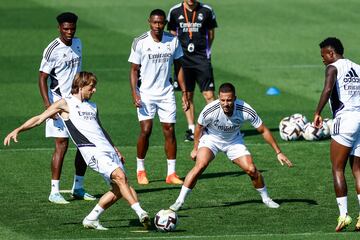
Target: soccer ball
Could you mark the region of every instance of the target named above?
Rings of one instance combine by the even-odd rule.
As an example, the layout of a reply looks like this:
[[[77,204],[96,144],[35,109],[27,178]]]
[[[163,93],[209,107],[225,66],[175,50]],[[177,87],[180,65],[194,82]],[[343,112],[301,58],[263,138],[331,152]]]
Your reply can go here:
[[[295,113],[290,116],[290,122],[293,123],[297,124],[300,127],[301,131],[304,131],[305,126],[308,122],[307,117],[299,113]]]
[[[154,222],[156,229],[162,232],[168,232],[173,231],[175,230],[178,223],[178,218],[177,213],[171,210],[166,210],[162,209],[155,215]]]
[[[319,140],[325,137],[323,128],[315,128],[312,122],[310,122],[305,125],[305,129],[303,133],[303,135],[304,139],[310,141]]]
[[[288,141],[298,140],[301,135],[301,130],[300,128],[297,124],[290,121],[290,117],[286,117],[282,119],[279,124],[279,130],[280,136],[283,140]]]
[[[327,125],[329,129],[329,136],[330,136],[333,130],[333,120],[328,118],[324,118],[326,119],[323,119],[323,125]]]

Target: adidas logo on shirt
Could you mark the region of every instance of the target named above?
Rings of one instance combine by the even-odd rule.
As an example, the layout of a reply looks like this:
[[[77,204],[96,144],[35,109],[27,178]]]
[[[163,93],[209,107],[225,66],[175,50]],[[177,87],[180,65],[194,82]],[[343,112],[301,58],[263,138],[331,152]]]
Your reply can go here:
[[[183,14],[182,16],[181,14],[178,18],[178,20],[183,20],[184,18]]]
[[[351,68],[351,70],[347,73],[345,79],[344,77],[344,82],[347,83],[355,82],[359,83],[360,82],[360,78],[359,77],[353,68]]]

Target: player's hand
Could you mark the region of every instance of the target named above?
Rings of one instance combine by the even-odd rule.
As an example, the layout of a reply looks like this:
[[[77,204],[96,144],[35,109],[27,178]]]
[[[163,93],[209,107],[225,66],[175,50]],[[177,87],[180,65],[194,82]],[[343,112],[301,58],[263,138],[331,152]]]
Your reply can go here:
[[[136,94],[137,95],[133,95],[133,104],[136,105],[134,106],[138,108],[141,107],[141,97],[140,96]]]
[[[197,153],[197,149],[193,149],[191,152],[190,156],[193,161],[197,160],[196,159]]]
[[[323,123],[323,120],[321,116],[322,115],[316,114],[315,113],[313,123],[314,127],[319,128],[321,128]]]
[[[277,158],[281,165],[284,165],[284,162],[288,167],[292,167],[293,165],[291,161],[284,155],[286,154],[280,153],[278,155],[277,153]]]
[[[122,164],[125,164],[125,158],[118,149],[118,148],[114,146],[115,151],[120,160],[121,160]]]
[[[11,142],[11,139],[13,139],[13,141],[17,143],[19,141],[17,140],[18,130],[16,129],[10,133],[5,137],[4,142],[3,141],[4,146],[9,146]]]
[[[183,93],[182,96],[182,108],[185,113],[189,108],[190,106],[188,99],[188,97],[186,93]]]

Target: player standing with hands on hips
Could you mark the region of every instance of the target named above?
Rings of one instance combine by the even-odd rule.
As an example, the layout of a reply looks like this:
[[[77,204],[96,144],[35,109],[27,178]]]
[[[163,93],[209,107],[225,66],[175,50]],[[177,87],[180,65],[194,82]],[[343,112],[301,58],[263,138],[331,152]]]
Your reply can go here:
[[[273,149],[280,164],[291,167],[292,163],[282,152],[268,128],[263,123],[261,119],[253,108],[248,104],[242,100],[236,98],[235,87],[229,83],[225,83],[220,86],[218,99],[205,106],[199,116],[195,130],[194,141],[194,147],[191,153],[191,158],[196,161],[194,167],[190,170],[185,179],[179,195],[175,203],[170,206],[170,210],[177,211],[182,207],[186,198],[195,186],[198,179],[210,163],[215,157],[218,152],[224,152],[230,160],[248,174],[251,180],[253,185],[259,193],[264,204],[270,208],[277,208],[280,206],[270,198],[265,185],[263,177],[253,162],[253,159],[244,142],[240,129],[244,122],[249,121],[254,128],[262,135],[264,139]]]
[[[76,74],[81,71],[82,57],[82,45],[80,39],[75,37],[76,27],[78,17],[74,13],[68,12],[64,12],[57,16],[58,26],[60,36],[51,42],[44,51],[39,72],[39,86],[41,95],[44,103],[44,107],[48,108],[51,104],[60,99],[70,95],[72,83]],[[68,148],[68,140],[69,136],[63,123],[57,114],[46,120],[46,137],[55,137],[55,150],[52,157],[51,169],[52,173],[51,188],[51,192],[48,198],[50,202],[58,204],[68,204],[69,202],[63,198],[59,191],[60,178],[65,154]],[[75,168],[76,172],[72,189],[72,195],[74,198],[88,200],[96,200],[96,198],[85,192],[83,185],[83,180],[86,169],[86,164],[78,150],[75,159]],[[48,78],[50,81],[50,85],[48,88]]]
[[[128,61],[131,63],[130,74],[130,83],[133,102],[136,107],[141,130],[138,138],[137,147],[137,179],[139,184],[149,184],[144,163],[149,144],[149,140],[152,130],[154,116],[158,113],[165,139],[165,152],[167,159],[168,170],[167,172],[166,183],[171,184],[183,184],[182,180],[177,176],[175,171],[177,147],[175,132],[176,112],[176,106],[174,89],[170,81],[171,69],[173,63],[179,67],[178,77],[180,86],[183,92],[182,99],[182,105],[184,111],[188,109],[188,101],[183,76],[183,71],[180,62],[183,53],[177,37],[165,32],[164,29],[167,22],[165,12],[160,9],[156,9],[151,12],[148,20],[150,28],[149,31],[134,39]]]
[[[320,43],[321,54],[324,65],[326,66],[324,87],[317,107],[314,116],[314,125],[318,128],[322,127],[323,121],[321,113],[325,105],[329,101],[333,116],[333,132],[331,133],[330,156],[332,167],[333,180],[336,198],[340,214],[338,218],[338,223],[335,229],[337,232],[341,231],[349,225],[352,221],[351,217],[348,215],[347,202],[347,186],[345,176],[345,169],[348,159],[350,164],[355,181],[357,196],[360,205],[360,76],[360,66],[343,56],[344,48],[340,40],[333,37],[329,37]],[[358,221],[354,229],[360,231],[360,212],[359,214]]]
[[[176,5],[170,9],[168,16],[168,29],[171,33],[179,38],[185,56],[182,59],[182,64],[189,103],[189,110],[185,111],[185,115],[188,123],[188,129],[185,134],[185,141],[193,141],[194,136],[195,122],[194,90],[197,83],[204,98],[207,104],[215,99],[214,92],[215,87],[214,80],[213,71],[211,63],[211,48],[215,35],[215,29],[217,25],[215,14],[212,8],[208,5],[201,3],[196,0],[184,0],[183,2]]]
[[[106,182],[111,186],[111,190],[107,192],[100,198],[98,203],[88,215],[84,218],[82,223],[84,227],[99,230],[109,230],[100,224],[99,219],[100,215],[120,198],[124,198],[139,217],[140,222],[147,228],[151,225],[149,216],[140,206],[135,190],[129,185],[124,168],[124,158],[112,141],[109,135],[102,126],[99,117],[96,104],[89,101],[92,96],[96,91],[97,80],[95,74],[88,72],[80,72],[75,78],[72,85],[71,94],[65,98],[62,98],[51,105],[41,114],[33,117],[7,135],[4,141],[4,145],[9,146],[12,139],[17,143],[17,137],[19,133],[38,126],[46,120],[55,114],[59,114],[63,123],[67,126],[67,130],[73,141],[89,167],[103,176]]]

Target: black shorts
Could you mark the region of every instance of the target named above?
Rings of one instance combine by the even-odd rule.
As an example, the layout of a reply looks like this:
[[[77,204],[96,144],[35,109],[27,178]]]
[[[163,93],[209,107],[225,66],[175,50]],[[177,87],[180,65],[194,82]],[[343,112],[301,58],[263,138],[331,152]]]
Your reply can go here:
[[[215,89],[215,85],[214,81],[213,70],[211,65],[210,63],[207,65],[200,65],[197,67],[183,67],[185,82],[186,87],[187,91],[192,92],[194,92],[195,86],[197,82],[201,92],[206,91],[214,91]]]

